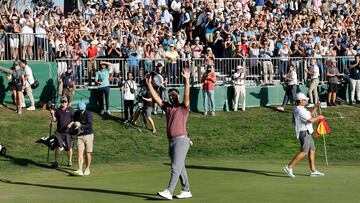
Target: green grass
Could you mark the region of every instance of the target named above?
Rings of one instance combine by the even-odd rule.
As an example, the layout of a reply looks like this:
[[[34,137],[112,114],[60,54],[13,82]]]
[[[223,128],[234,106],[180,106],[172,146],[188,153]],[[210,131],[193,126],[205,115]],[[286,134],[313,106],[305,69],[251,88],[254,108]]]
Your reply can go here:
[[[322,139],[316,138],[318,168],[327,174],[322,178],[311,178],[303,175],[308,174],[307,161],[303,160],[295,170],[296,178],[291,179],[284,176],[281,167],[287,163],[298,150],[299,146],[294,134],[294,128],[291,123],[291,107],[284,113],[280,113],[271,108],[250,108],[245,112],[218,112],[215,117],[205,117],[198,113],[191,113],[188,124],[189,135],[194,143],[189,152],[187,165],[189,169],[190,181],[194,198],[190,200],[182,200],[181,202],[336,202],[356,202],[359,196],[355,190],[360,186],[358,163],[360,153],[359,106],[342,106],[323,110],[323,114],[327,117],[332,133],[327,139],[328,154],[330,166],[324,167]],[[34,143],[39,138],[48,134],[49,124],[47,111],[26,112],[20,116],[6,108],[0,108],[0,143],[8,148],[8,157],[0,157],[0,202],[152,202],[157,199],[153,194],[165,187],[168,181],[169,171],[167,152],[167,140],[165,134],[165,118],[159,116],[154,119],[159,130],[154,136],[148,129],[141,133],[136,129],[120,124],[120,114],[115,114],[111,117],[94,116],[95,144],[93,156],[93,175],[83,178],[68,176],[67,169],[56,170],[48,169],[46,161],[47,147]],[[66,158],[62,155],[62,163],[66,163]],[[49,159],[53,160],[53,152]]]
[[[304,162],[295,169],[296,178],[287,178],[281,170],[282,163],[275,162],[257,162],[233,160],[214,160],[212,161],[189,161],[187,164],[193,198],[186,200],[175,200],[175,202],[217,202],[224,202],[228,203],[239,202],[357,202],[359,197],[357,191],[360,185],[359,166],[351,166],[334,165],[329,167],[319,167],[327,176],[314,178],[307,176],[308,170]],[[32,167],[28,168],[26,174],[14,172],[0,178],[0,202],[112,202],[124,202],[129,203],[136,202],[154,202],[159,198],[154,194],[166,187],[169,175],[169,166],[162,162],[154,161],[153,162],[94,165],[93,174],[87,177],[79,177],[69,176],[64,171]],[[174,193],[178,194],[180,190],[179,186]]]

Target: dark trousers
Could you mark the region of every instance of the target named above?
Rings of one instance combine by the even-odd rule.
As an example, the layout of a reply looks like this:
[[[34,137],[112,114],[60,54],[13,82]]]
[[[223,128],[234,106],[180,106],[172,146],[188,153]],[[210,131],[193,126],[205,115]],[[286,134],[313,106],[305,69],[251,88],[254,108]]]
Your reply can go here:
[[[125,120],[129,120],[129,110],[130,112],[130,118],[134,117],[133,116],[134,100],[124,100],[124,108]]]
[[[106,109],[107,110],[109,110],[109,95],[110,87],[108,86],[106,87],[104,87],[98,88],[98,99],[100,110],[103,110],[104,108],[104,97],[105,95]]]
[[[297,89],[297,85],[286,85],[285,93],[283,101],[282,106],[285,106],[288,102],[291,96],[292,96],[294,103],[296,100],[296,95]]]

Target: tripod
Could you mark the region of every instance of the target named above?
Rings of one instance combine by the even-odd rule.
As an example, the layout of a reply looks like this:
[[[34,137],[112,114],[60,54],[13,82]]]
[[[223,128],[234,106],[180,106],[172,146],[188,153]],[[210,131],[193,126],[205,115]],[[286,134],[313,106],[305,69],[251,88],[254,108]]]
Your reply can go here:
[[[49,137],[48,135],[49,139],[50,139],[52,135],[53,120],[53,117],[50,110],[50,117],[49,121],[50,119],[49,130]],[[49,161],[49,157],[50,149],[50,145],[48,145],[47,160],[48,163]]]
[[[138,102],[137,104],[137,108],[131,120],[131,123],[134,124],[135,124],[136,120],[141,116],[143,124],[142,127],[146,128],[147,126],[146,116],[145,115],[146,113],[142,102]]]

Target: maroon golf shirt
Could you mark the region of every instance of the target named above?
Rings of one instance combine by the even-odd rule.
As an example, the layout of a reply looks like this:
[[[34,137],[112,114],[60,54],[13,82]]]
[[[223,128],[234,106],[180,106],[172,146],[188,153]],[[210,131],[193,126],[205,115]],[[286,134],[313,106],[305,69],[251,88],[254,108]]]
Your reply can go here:
[[[186,125],[189,114],[190,107],[186,106],[182,103],[179,105],[174,106],[167,102],[165,102],[162,108],[166,113],[167,126],[167,135],[169,139],[184,135],[187,135],[187,132]]]

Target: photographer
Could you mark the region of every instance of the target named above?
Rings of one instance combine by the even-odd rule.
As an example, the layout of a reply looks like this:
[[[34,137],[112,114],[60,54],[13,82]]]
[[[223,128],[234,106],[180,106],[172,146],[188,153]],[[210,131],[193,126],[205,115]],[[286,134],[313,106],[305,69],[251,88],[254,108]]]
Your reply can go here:
[[[216,77],[215,72],[212,71],[212,66],[208,64],[206,72],[203,75],[201,80],[202,84],[203,93],[204,101],[204,115],[207,115],[208,111],[208,100],[210,97],[211,107],[211,115],[214,116],[215,114],[215,108],[214,89],[214,85],[216,81]]]
[[[60,152],[60,148],[64,148],[65,151],[68,151],[68,166],[71,168],[72,164],[73,142],[70,134],[71,132],[71,128],[73,124],[74,113],[73,109],[69,106],[68,107],[68,102],[67,97],[62,97],[61,100],[61,104],[60,108],[56,109],[51,109],[51,113],[53,121],[58,123],[57,124],[57,129],[55,135],[55,161],[53,162],[52,167],[57,168],[59,165]]]
[[[110,68],[108,67],[112,65],[110,62],[100,61],[100,69],[96,74],[95,80],[97,85],[98,85],[98,99],[99,103],[100,113],[102,115],[105,113],[104,108],[104,96],[105,98],[106,106],[106,110],[107,114],[111,114],[109,110],[109,99],[110,85],[110,81],[112,81],[112,77],[110,73]]]
[[[127,79],[124,83],[122,87],[122,92],[124,96],[124,108],[125,120],[124,122],[125,124],[129,122],[129,110],[130,112],[130,118],[134,117],[133,116],[133,112],[135,95],[137,88],[136,82],[133,79],[133,77],[132,72],[128,72],[127,75]]]
[[[25,83],[24,74],[25,76],[24,70],[20,67],[20,63],[19,61],[15,61],[13,65],[12,70],[13,72],[10,74],[7,73],[7,77],[10,81],[11,79],[10,86],[10,90],[12,90],[13,95],[13,99],[16,106],[16,111],[19,115],[20,114],[22,113],[22,109],[21,105],[23,102],[23,96],[22,92],[24,88]]]
[[[165,100],[166,94],[165,96],[165,91],[168,80],[164,71],[164,66],[160,63],[159,62],[156,66],[156,70],[155,73],[163,78],[163,82],[160,87],[157,88],[157,92],[161,99],[164,100]],[[155,115],[157,114],[157,110],[158,104],[156,103],[154,103],[154,107],[153,114]]]
[[[146,86],[143,86],[141,85],[144,85],[145,81],[144,81],[140,83],[140,86],[142,87],[137,98],[138,102],[138,109],[135,113],[130,123],[135,123],[139,116],[142,115],[144,116],[146,113],[146,117],[147,119],[150,123],[152,128],[152,132],[155,133],[156,133],[155,123],[154,122],[152,118],[151,119],[153,108],[153,101],[149,91]]]
[[[86,110],[86,106],[85,103],[81,102],[78,105],[78,111],[75,112],[74,116],[75,128],[78,132],[77,133],[78,158],[78,170],[74,172],[75,175],[79,175],[81,176],[86,175],[90,175],[91,154],[93,150],[93,141],[94,139],[92,122],[93,124],[93,117],[92,112]],[[84,149],[86,152],[86,167],[84,172],[83,170],[83,155]]]

